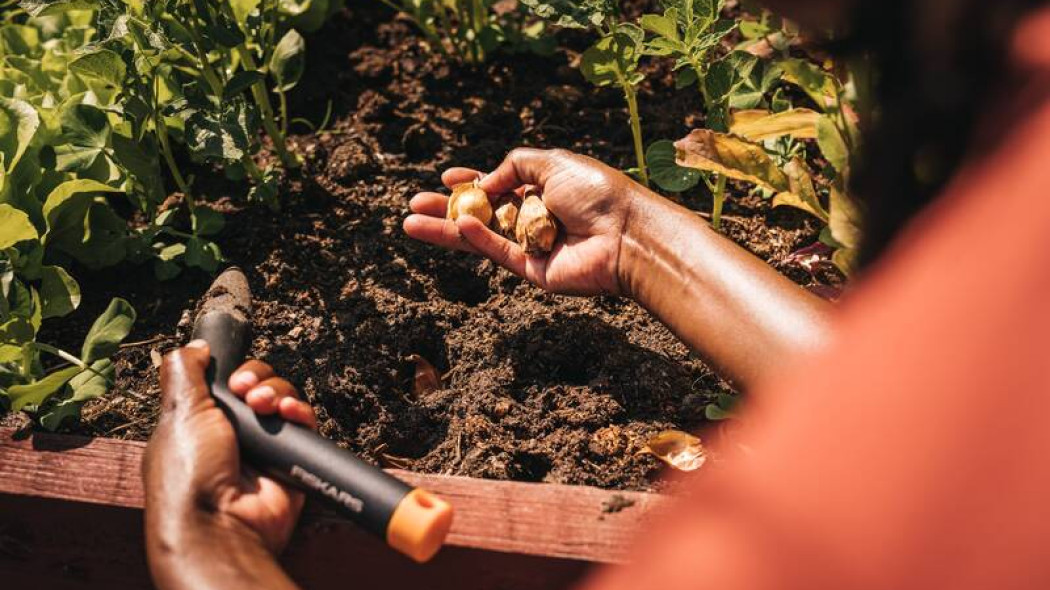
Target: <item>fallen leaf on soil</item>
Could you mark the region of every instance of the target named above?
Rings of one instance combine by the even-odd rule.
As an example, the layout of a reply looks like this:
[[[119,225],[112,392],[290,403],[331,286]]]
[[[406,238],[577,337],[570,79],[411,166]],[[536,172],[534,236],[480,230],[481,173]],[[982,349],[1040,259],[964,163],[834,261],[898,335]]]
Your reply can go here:
[[[412,391],[414,396],[418,398],[431,392],[442,388],[442,383],[440,375],[433,365],[423,357],[417,354],[407,356],[407,360],[415,363],[415,371]]]
[[[701,440],[696,436],[677,430],[665,430],[649,439],[643,452],[648,452],[677,470],[689,472],[700,468],[706,461],[706,455]]]

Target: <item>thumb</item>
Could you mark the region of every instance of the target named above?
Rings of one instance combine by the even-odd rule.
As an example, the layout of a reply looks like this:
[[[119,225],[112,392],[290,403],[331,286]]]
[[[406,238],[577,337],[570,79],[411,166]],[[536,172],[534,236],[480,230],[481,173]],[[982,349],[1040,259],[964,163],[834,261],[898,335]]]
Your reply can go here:
[[[164,413],[191,411],[212,403],[205,378],[205,372],[210,362],[210,348],[205,340],[194,340],[184,347],[171,352],[166,355],[160,369],[160,379],[162,398],[162,409]]]
[[[524,185],[536,185],[542,187],[546,183],[555,150],[544,150],[532,148],[516,148],[509,153],[495,171],[482,178],[479,182],[480,188],[490,195],[497,195],[513,191]]]

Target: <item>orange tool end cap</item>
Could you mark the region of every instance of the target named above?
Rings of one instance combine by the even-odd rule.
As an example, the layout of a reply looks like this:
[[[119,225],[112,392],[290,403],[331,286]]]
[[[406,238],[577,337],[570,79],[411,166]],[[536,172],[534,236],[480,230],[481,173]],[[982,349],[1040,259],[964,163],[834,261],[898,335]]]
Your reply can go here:
[[[420,563],[427,561],[435,555],[441,547],[450,528],[453,517],[453,510],[451,505],[423,489],[414,489],[403,498],[396,508],[389,522],[387,530],[387,542],[390,546]]]

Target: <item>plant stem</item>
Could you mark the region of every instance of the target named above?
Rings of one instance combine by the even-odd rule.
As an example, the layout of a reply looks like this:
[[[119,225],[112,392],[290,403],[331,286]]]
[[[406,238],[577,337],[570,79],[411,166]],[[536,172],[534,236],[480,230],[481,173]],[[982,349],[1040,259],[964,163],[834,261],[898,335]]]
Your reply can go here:
[[[43,343],[37,342],[32,345],[38,349],[56,356],[78,367],[83,370],[88,371],[104,379],[110,387],[114,385],[113,381],[103,374],[93,368],[83,360],[70,353],[56,347]]]
[[[261,112],[263,127],[271,138],[279,157],[286,168],[291,169],[299,168],[300,163],[287,148],[284,135],[276,125],[274,111],[264,81],[258,81],[251,86],[253,98]],[[245,67],[251,70],[258,70],[254,58],[246,46],[242,44],[235,49]]]
[[[289,119],[286,92],[279,85],[277,88],[278,101],[280,113],[280,130],[283,135],[287,135],[288,131]]]
[[[727,178],[725,175],[719,175],[713,193],[712,227],[716,230],[721,230],[722,211],[725,200],[725,194]]]
[[[645,158],[643,142],[640,119],[638,111],[636,91],[630,83],[623,83],[624,91],[628,106],[635,153],[637,162],[640,180],[644,186],[649,187],[649,177]]]
[[[193,197],[188,184],[178,167],[173,154],[163,117],[158,116],[155,121],[155,128],[162,154],[180,191],[184,194],[189,209],[192,215],[195,209],[195,205]]]
[[[249,155],[245,154],[242,158],[242,164],[248,173],[256,183],[262,183],[265,179],[263,172],[258,167]]]

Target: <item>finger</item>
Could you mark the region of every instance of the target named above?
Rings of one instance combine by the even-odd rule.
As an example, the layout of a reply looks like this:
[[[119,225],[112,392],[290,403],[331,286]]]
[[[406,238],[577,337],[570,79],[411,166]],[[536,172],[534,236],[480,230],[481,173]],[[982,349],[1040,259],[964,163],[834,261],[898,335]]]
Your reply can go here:
[[[252,410],[259,414],[268,415],[276,412],[283,398],[298,399],[298,393],[295,387],[285,379],[278,377],[272,377],[263,381],[248,391],[245,396],[245,401]]]
[[[473,169],[462,167],[453,167],[445,171],[442,175],[442,183],[450,189],[459,184],[473,181],[483,177],[482,173]]]
[[[407,235],[415,239],[437,245],[446,248],[474,253],[478,252],[463,237],[453,221],[446,219],[415,214],[407,217],[403,223],[403,228]]]
[[[274,376],[275,372],[271,366],[261,361],[252,359],[242,364],[231,376],[228,382],[228,385],[232,393],[243,398],[248,391],[263,381]]]
[[[312,407],[307,402],[289,397],[282,398],[278,405],[278,414],[285,420],[305,426],[311,429],[316,429],[316,415]]]
[[[160,377],[163,411],[168,412],[183,408],[191,409],[203,403],[210,403],[209,389],[205,380],[205,371],[210,362],[210,350],[205,340],[194,340],[185,347],[174,350],[166,355],[160,369]]]
[[[449,197],[441,194],[430,192],[423,192],[414,196],[409,203],[410,209],[413,213],[435,217],[445,217],[447,212]]]
[[[559,151],[555,150],[543,150],[532,148],[516,148],[510,152],[496,170],[483,178],[479,186],[489,194],[501,194],[513,191],[527,184],[537,185],[542,187],[546,182],[552,159],[558,157]]]
[[[508,240],[490,230],[476,218],[469,216],[464,216],[457,219],[458,231],[478,253],[489,258],[518,276],[525,278],[526,264],[528,257],[519,245]]]

